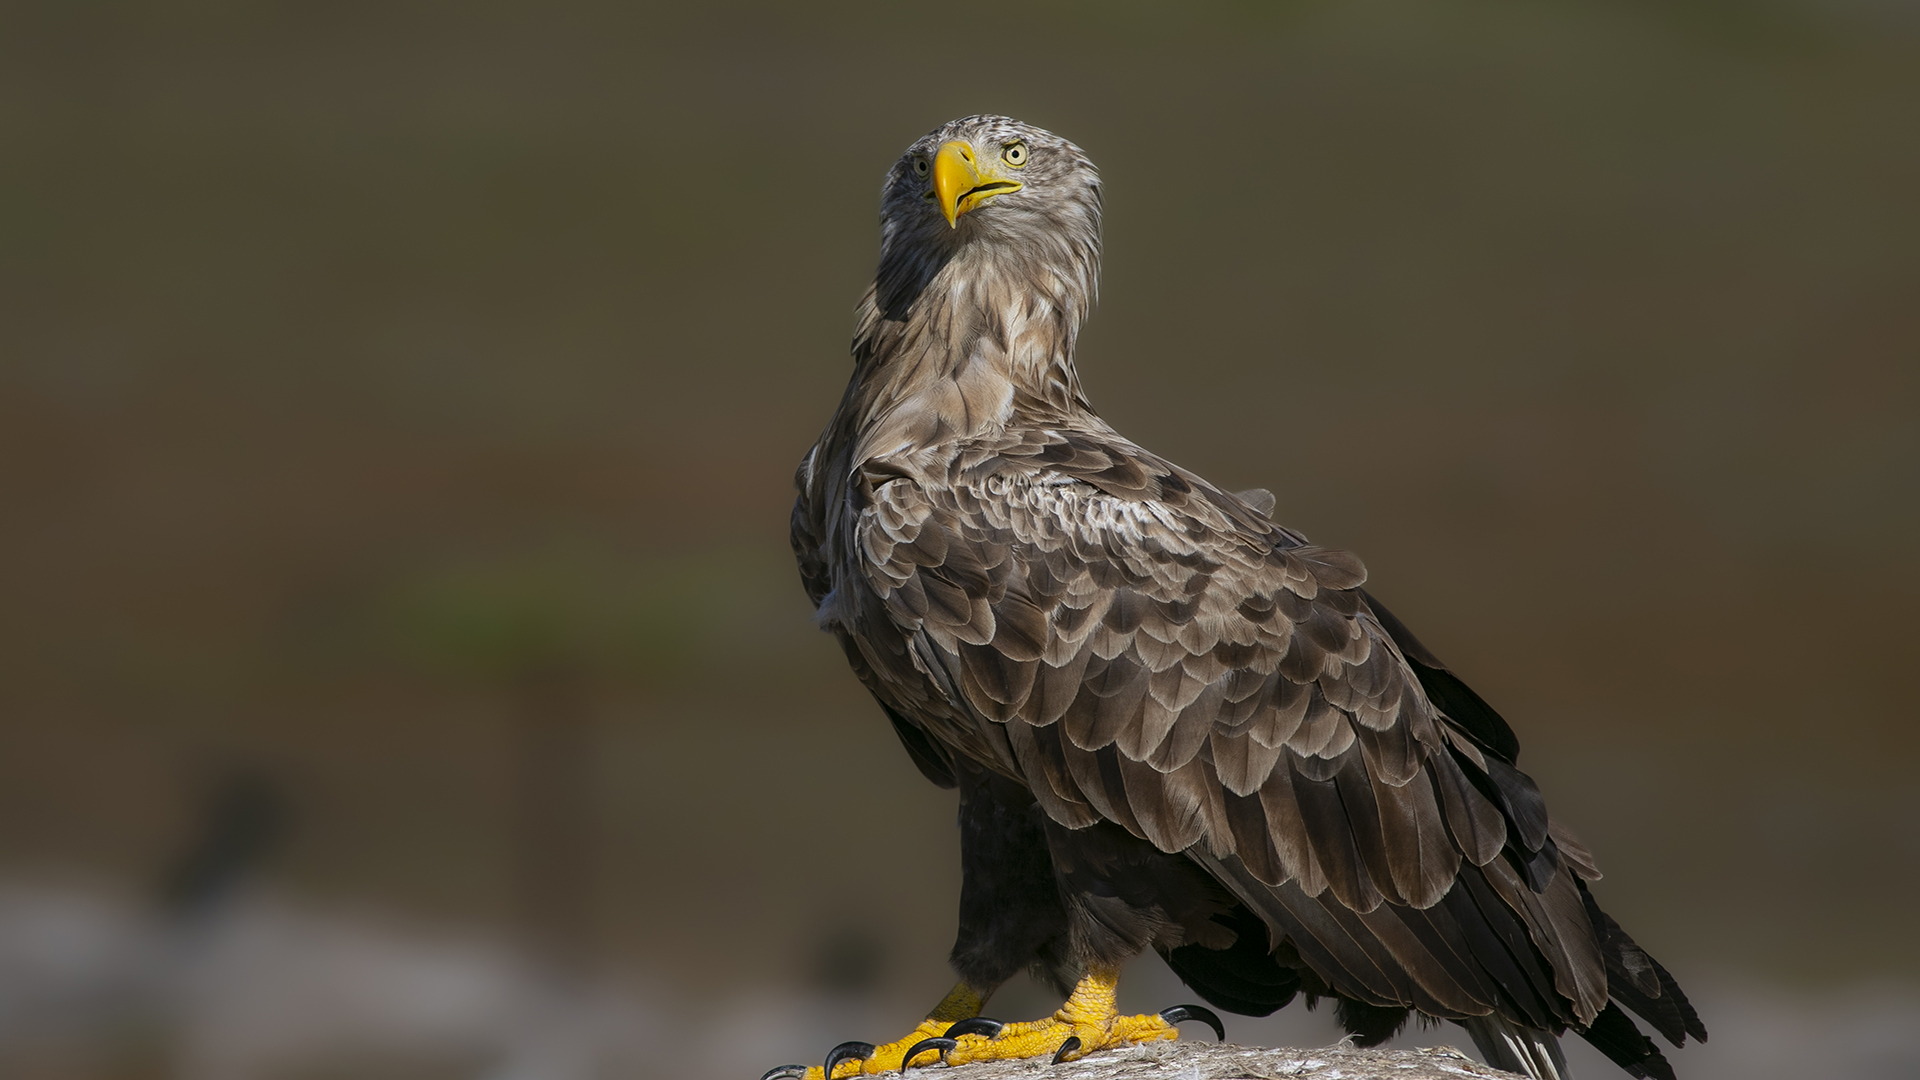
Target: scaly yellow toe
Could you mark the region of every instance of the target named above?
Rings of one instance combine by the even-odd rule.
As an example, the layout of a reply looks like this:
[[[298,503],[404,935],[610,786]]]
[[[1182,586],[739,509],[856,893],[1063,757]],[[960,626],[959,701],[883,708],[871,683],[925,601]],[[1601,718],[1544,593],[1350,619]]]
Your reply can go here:
[[[946,1055],[948,1063],[958,1065],[973,1062],[1039,1057],[1054,1057],[1069,1038],[1077,1038],[1080,1045],[1066,1052],[1062,1060],[1073,1060],[1096,1051],[1127,1045],[1178,1038],[1177,1028],[1155,1015],[1091,1017],[1072,1016],[1064,1009],[1053,1017],[1035,1022],[1009,1024],[993,1038],[970,1036],[958,1040],[959,1045]]]
[[[1073,1060],[1104,1049],[1179,1038],[1175,1024],[1159,1015],[1118,1015],[1114,1005],[1118,968],[1095,968],[1080,981],[1069,998],[1053,1016],[1035,1021],[1004,1024],[991,1036],[972,1034],[959,1036],[944,1058],[950,1064],[1060,1056],[1062,1060]],[[865,1059],[838,1062],[829,1079],[817,1065],[806,1072],[804,1080],[844,1080],[900,1071],[905,1053],[922,1040],[943,1036],[955,1022],[977,1015],[981,999],[962,985],[925,1021],[903,1038],[877,1047]],[[929,1048],[915,1056],[916,1065],[933,1065],[940,1057]],[[1071,1039],[1079,1041],[1063,1052]]]

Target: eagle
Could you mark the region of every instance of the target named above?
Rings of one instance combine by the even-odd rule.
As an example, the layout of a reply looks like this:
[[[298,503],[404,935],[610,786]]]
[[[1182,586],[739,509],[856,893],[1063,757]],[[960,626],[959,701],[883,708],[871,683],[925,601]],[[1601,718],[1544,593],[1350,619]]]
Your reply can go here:
[[[1058,135],[1001,115],[950,121],[912,144],[884,177],[878,273],[858,306],[851,377],[828,426],[798,468],[790,539],[818,626],[832,634],[925,778],[958,792],[963,880],[952,964],[959,982],[911,1033],[888,1044],[842,1043],[820,1067],[780,1066],[766,1077],[841,1078],[935,1064],[1045,1056],[1059,1062],[1110,1048],[1177,1037],[1178,1022],[1220,1020],[1200,1004],[1135,1017],[1117,1014],[1114,991],[1123,963],[1150,947],[1205,1002],[1234,1014],[1267,1015],[1302,994],[1309,1006],[1331,999],[1338,1021],[1362,1047],[1388,1039],[1414,1015],[1461,1024],[1490,1064],[1546,1080],[1569,1076],[1557,1037],[1571,1029],[1635,1077],[1675,1076],[1632,1012],[1677,1047],[1707,1032],[1673,977],[1596,904],[1594,856],[1549,812],[1508,724],[1366,589],[1363,563],[1275,522],[1270,492],[1229,492],[1127,440],[1092,409],[1075,369],[1076,336],[1095,301],[1101,248],[1102,181],[1084,151]],[[1025,969],[1066,998],[1052,1017],[1008,1024],[979,1015],[995,989]]]

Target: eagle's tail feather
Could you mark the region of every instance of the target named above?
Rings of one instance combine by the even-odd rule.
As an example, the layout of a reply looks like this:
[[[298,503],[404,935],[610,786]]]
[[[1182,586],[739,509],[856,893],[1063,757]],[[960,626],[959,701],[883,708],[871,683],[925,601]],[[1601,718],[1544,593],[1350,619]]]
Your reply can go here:
[[[1526,1075],[1535,1080],[1573,1080],[1557,1037],[1552,1032],[1519,1024],[1495,1014],[1458,1021],[1469,1033],[1485,1061],[1493,1067]]]

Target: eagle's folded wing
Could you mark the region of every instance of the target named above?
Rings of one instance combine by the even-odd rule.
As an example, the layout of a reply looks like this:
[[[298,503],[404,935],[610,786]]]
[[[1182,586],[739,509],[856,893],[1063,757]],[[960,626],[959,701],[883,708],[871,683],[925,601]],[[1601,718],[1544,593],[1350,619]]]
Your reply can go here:
[[[1292,906],[1282,918],[1304,951],[1322,950],[1380,1000],[1408,1000],[1404,975],[1383,970],[1447,951],[1439,939],[1461,934],[1446,909],[1477,903],[1504,909],[1471,921],[1529,935],[1554,970],[1545,977],[1587,1017],[1606,1002],[1605,987],[1580,985],[1599,958],[1548,938],[1556,925],[1586,917],[1547,835],[1547,820],[1529,781],[1442,716],[1359,588],[1366,574],[1356,558],[1247,523],[1258,512],[1174,469],[1115,450],[1105,475],[1084,468],[1086,453],[1042,450],[955,466],[943,484],[883,473],[865,478],[856,538],[859,561],[892,626],[922,665],[983,728],[999,728],[1025,781],[1054,820],[1075,828],[1108,819],[1167,852],[1186,852],[1260,890],[1261,907]],[[1492,993],[1469,974],[1414,979],[1442,998],[1422,1006],[1441,1013],[1484,1011]],[[1483,869],[1444,906],[1464,863]],[[1440,921],[1449,924],[1427,945],[1412,941]],[[1524,941],[1507,941],[1501,951],[1529,952]]]

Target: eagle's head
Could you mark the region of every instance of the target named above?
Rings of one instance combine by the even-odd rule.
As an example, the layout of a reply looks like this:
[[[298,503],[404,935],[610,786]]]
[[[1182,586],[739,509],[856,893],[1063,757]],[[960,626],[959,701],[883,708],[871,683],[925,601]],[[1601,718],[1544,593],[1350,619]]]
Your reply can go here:
[[[1091,303],[1099,260],[1101,195],[1098,171],[1078,146],[1043,129],[1004,116],[980,115],[952,120],[914,142],[889,170],[882,191],[882,249],[880,277],[884,308],[912,298],[942,266],[959,259],[970,272],[1014,273],[1040,285],[1051,276],[1077,292],[1081,312]]]

